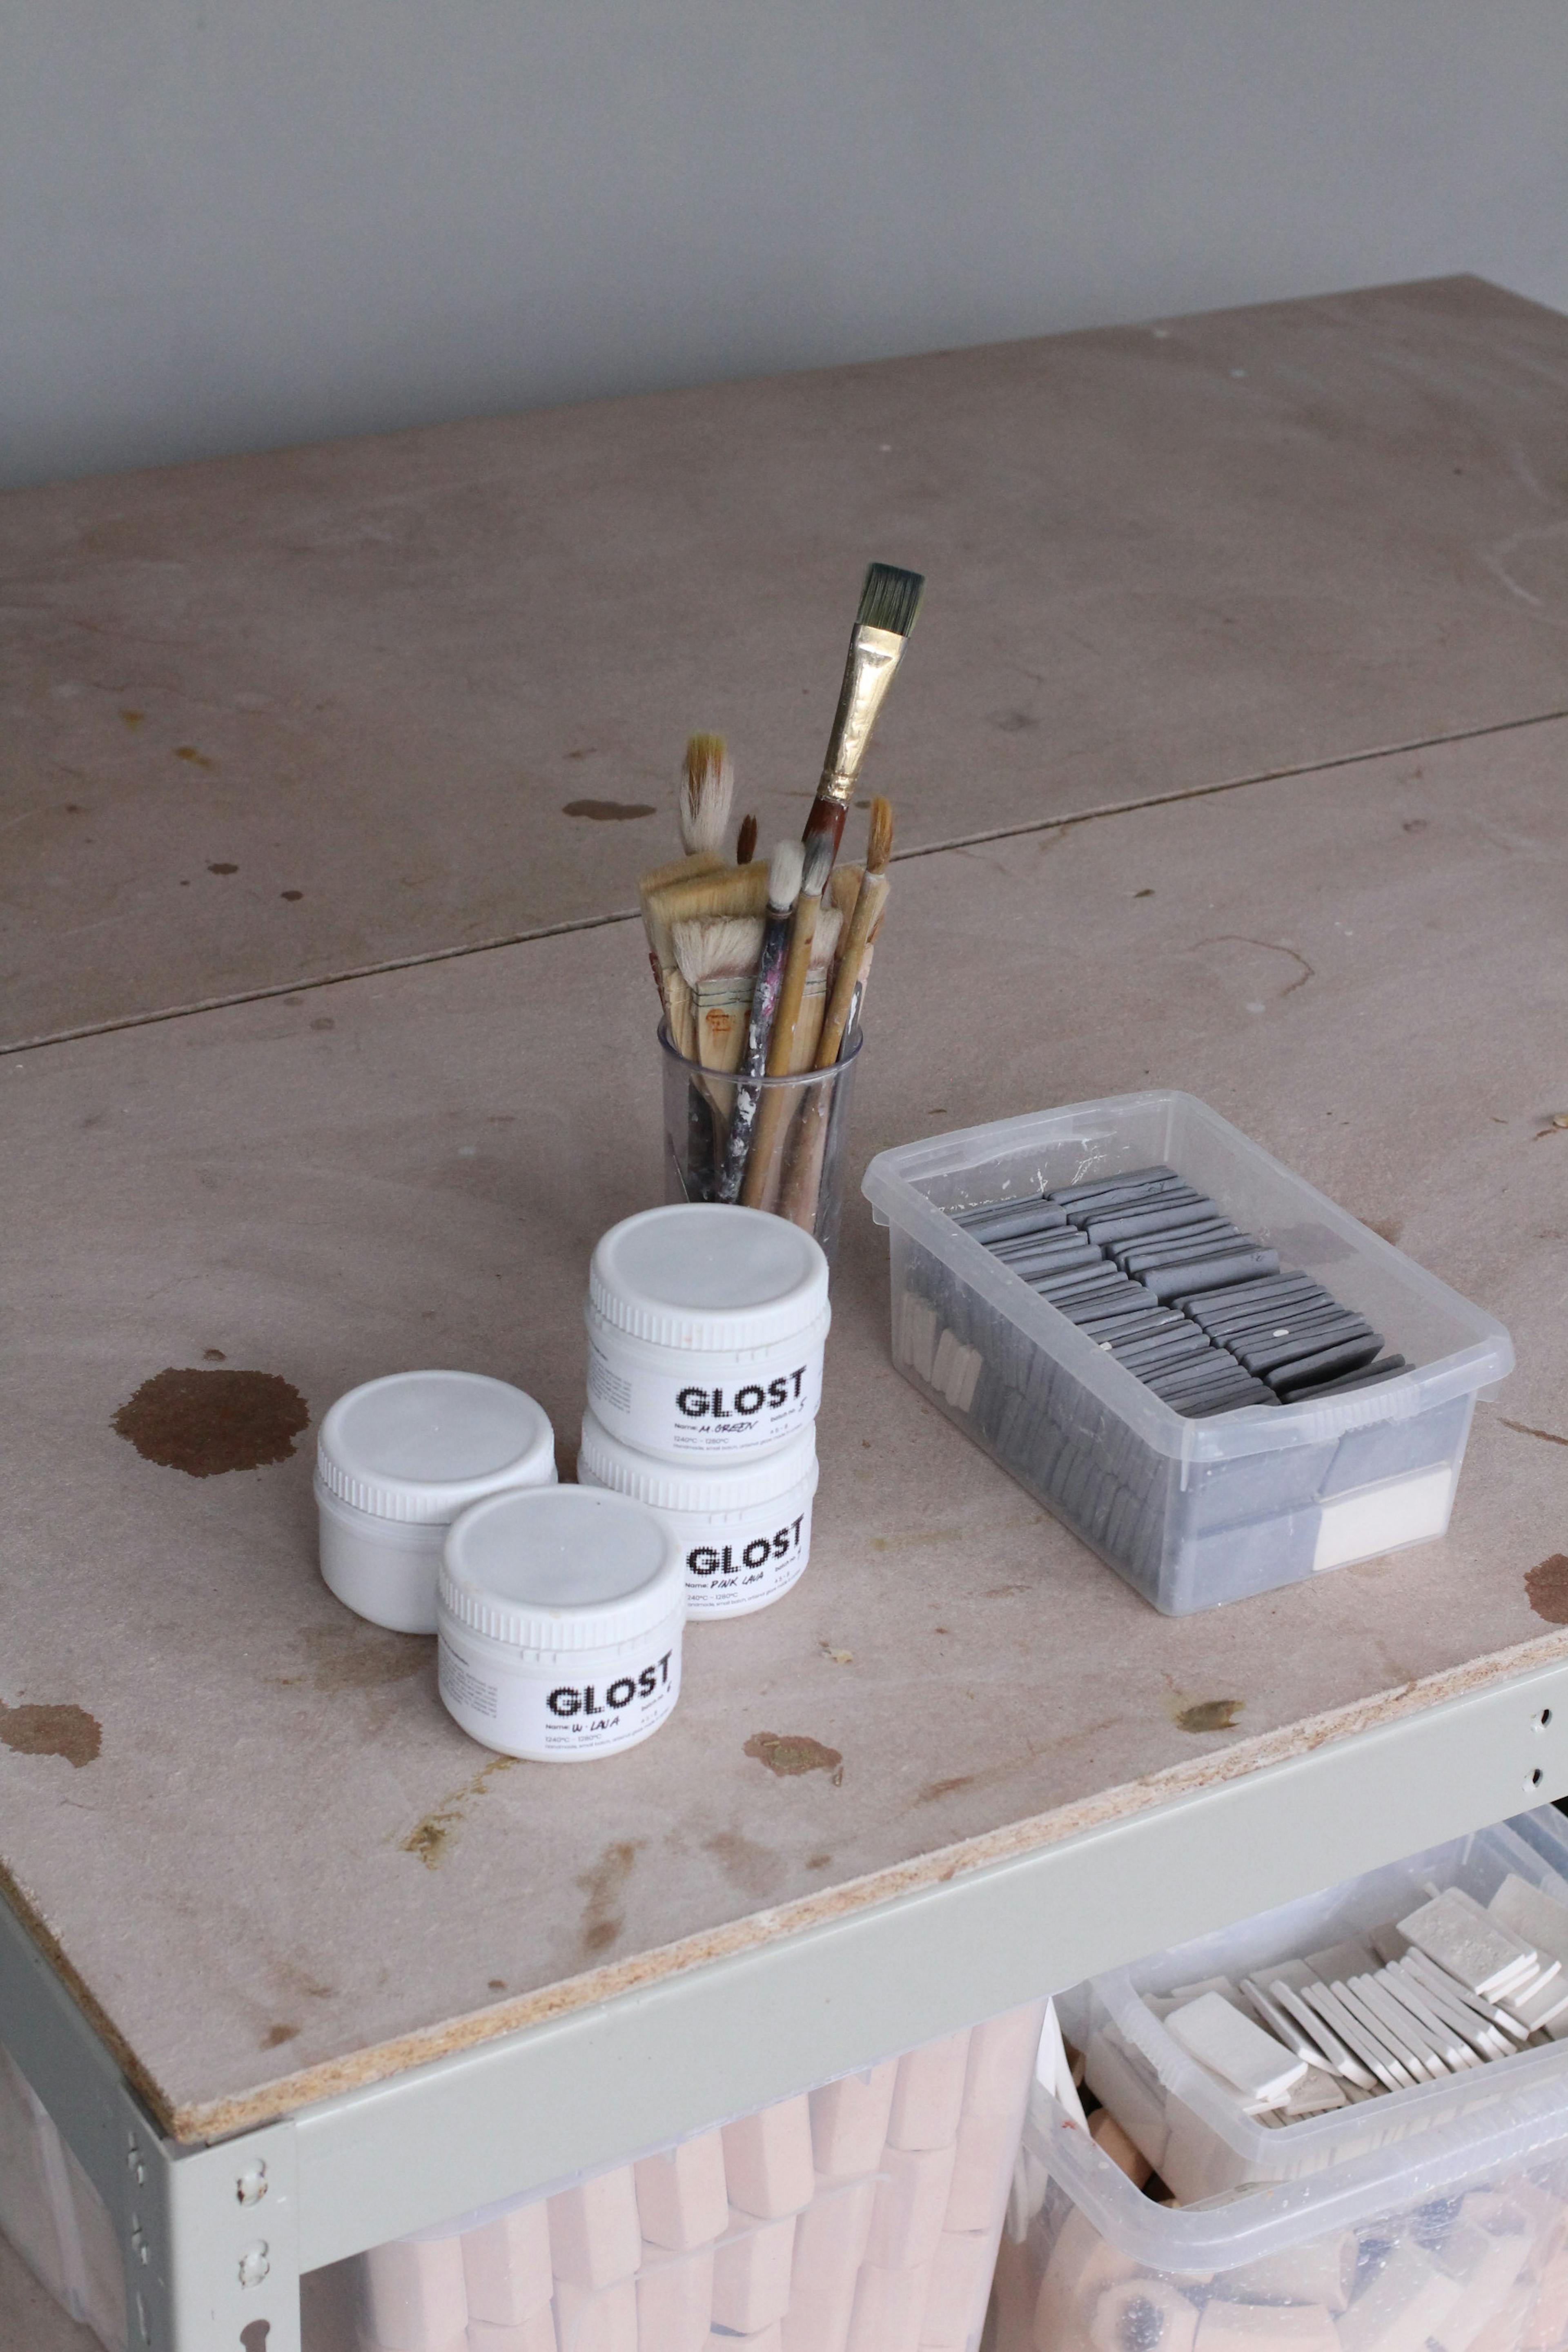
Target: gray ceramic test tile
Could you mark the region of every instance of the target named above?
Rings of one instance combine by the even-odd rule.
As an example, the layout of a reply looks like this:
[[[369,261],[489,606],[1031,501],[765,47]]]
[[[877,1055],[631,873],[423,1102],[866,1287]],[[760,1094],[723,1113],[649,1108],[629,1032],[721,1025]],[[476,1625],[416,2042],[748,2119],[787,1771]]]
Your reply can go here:
[[[2,1044],[457,948],[628,907],[637,870],[669,853],[669,780],[691,727],[726,730],[765,833],[795,826],[817,776],[862,567],[872,555],[926,571],[929,602],[867,773],[895,797],[905,847],[1539,715],[1563,707],[1563,627],[1568,614],[1568,320],[1466,278],[577,408],[13,494],[0,502],[0,701],[5,745],[0,828]]]
[[[1513,1328],[1521,1369],[1477,1422],[1449,1538],[1205,1617],[1161,1620],[916,1396],[888,1362],[885,1244],[858,1204],[836,1276],[815,1559],[785,1602],[741,1624],[693,1630],[680,1708],[646,1748],[578,1775],[493,1760],[457,1732],[436,1699],[430,1646],[367,1628],[328,1596],[315,1570],[309,1437],[271,1465],[197,1478],[144,1458],[110,1424],[143,1380],[167,1367],[224,1366],[278,1375],[320,1413],[350,1383],[403,1365],[458,1362],[519,1380],[545,1402],[569,1465],[583,1392],[582,1292],[593,1239],[658,1192],[658,1088],[639,933],[619,925],[8,1057],[3,1066],[8,1480],[0,1703],[49,1710],[42,1753],[0,1737],[0,1861],[23,1910],[45,1925],[162,2115],[184,2134],[229,2127],[616,1986],[1058,1835],[1563,1652],[1563,1595],[1531,1572],[1561,1553],[1568,1475],[1562,1414],[1568,1133],[1557,1129],[1567,979],[1561,952],[1567,722],[914,861],[900,869],[876,969],[857,1122],[858,1155],[934,1130],[1160,1081],[1186,1086]],[[760,1731],[813,1738],[843,1765],[781,1780],[746,1748]],[[1186,1727],[1213,1701],[1231,1702],[1232,1729]]]

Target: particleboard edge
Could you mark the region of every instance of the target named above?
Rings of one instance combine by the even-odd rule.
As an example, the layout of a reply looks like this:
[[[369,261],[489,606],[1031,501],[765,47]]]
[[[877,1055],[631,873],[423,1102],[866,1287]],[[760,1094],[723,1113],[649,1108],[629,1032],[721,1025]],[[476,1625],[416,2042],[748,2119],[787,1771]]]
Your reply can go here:
[[[316,2064],[248,2092],[175,2105],[160,2094],[107,2020],[99,2026],[170,2135],[181,2142],[212,2141],[265,2124],[485,2042],[897,1898],[902,1895],[1052,1845],[1199,1790],[1250,1775],[1568,1657],[1567,1629],[1436,1673],[1119,1786],[781,1906],[760,1912],[457,2018]],[[96,2022],[104,2018],[71,1973],[68,1981]]]

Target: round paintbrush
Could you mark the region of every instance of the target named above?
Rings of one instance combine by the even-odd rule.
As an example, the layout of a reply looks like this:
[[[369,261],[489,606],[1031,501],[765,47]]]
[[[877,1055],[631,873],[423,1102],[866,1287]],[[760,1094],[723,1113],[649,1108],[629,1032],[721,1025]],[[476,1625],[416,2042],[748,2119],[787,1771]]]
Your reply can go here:
[[[832,866],[833,844],[822,835],[805,844],[801,883],[794,911],[784,966],[768,1044],[766,1073],[770,1077],[788,1075],[793,1067],[795,1041],[822,896]],[[785,1089],[774,1088],[764,1093],[746,1164],[741,1197],[744,1205],[760,1206],[763,1202],[793,1102]]]
[[[815,1067],[830,1070],[838,1061],[847,1036],[852,1033],[872,938],[884,912],[889,888],[888,866],[893,843],[893,815],[890,803],[879,795],[871,802],[866,869],[852,910],[845,919],[843,944],[816,1053]],[[833,1096],[826,1085],[815,1090],[792,1138],[780,1190],[779,1212],[808,1231],[814,1231]]]
[[[788,949],[793,913],[801,885],[805,856],[800,844],[784,841],[774,848],[769,864],[767,906],[756,979],[752,993],[746,1044],[740,1068],[745,1078],[759,1078],[765,1073],[770,1042]],[[719,1181],[719,1198],[732,1202],[738,1199],[756,1118],[760,1091],[755,1086],[739,1086]]]

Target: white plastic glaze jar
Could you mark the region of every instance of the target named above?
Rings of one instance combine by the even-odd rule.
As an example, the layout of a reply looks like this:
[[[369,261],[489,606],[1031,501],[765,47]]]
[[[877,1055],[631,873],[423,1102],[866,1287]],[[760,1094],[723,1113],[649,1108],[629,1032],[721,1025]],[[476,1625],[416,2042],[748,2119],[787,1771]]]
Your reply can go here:
[[[827,1260],[815,1239],[787,1221],[756,1210],[695,1202],[653,1209],[622,1222],[602,1236],[592,1256],[587,1307],[589,1403],[605,1432],[626,1445],[668,1461],[731,1456],[779,1446],[814,1422],[820,1400],[824,1345],[830,1321]]]
[[[580,1486],[497,1494],[463,1513],[447,1534],[437,1589],[439,1686],[442,1699],[459,1726],[484,1746],[531,1760],[569,1760],[617,1751],[647,1738],[668,1716],[679,1696],[686,1601],[682,1557],[667,1525],[645,1506],[620,1495]]]
[[[450,1370],[391,1374],[352,1390],[329,1408],[319,1434],[314,1486],[319,1513],[321,1570],[329,1589],[359,1615],[395,1631],[432,1634],[437,1629],[436,1586],[446,1535],[454,1519],[468,1505],[498,1489],[555,1483],[553,1433],[542,1408],[521,1390],[490,1377]]]
[[[798,1580],[808,1561],[813,1499],[818,1475],[813,1424],[775,1450],[726,1461],[667,1464],[621,1444],[606,1433],[590,1409],[584,1415],[577,1474],[580,1483],[623,1493],[656,1510],[669,1527],[681,1550],[689,1612],[695,1619],[749,1614],[781,1598]]]

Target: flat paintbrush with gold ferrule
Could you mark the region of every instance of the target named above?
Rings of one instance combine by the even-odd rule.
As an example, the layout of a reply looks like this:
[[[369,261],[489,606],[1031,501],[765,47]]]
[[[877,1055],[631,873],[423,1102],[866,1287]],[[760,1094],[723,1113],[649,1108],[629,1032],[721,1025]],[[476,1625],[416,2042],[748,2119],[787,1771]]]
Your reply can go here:
[[[838,705],[822,773],[802,837],[807,845],[819,837],[828,837],[835,856],[878,714],[917,617],[924,586],[922,575],[875,562],[868,570],[851,639]]]

